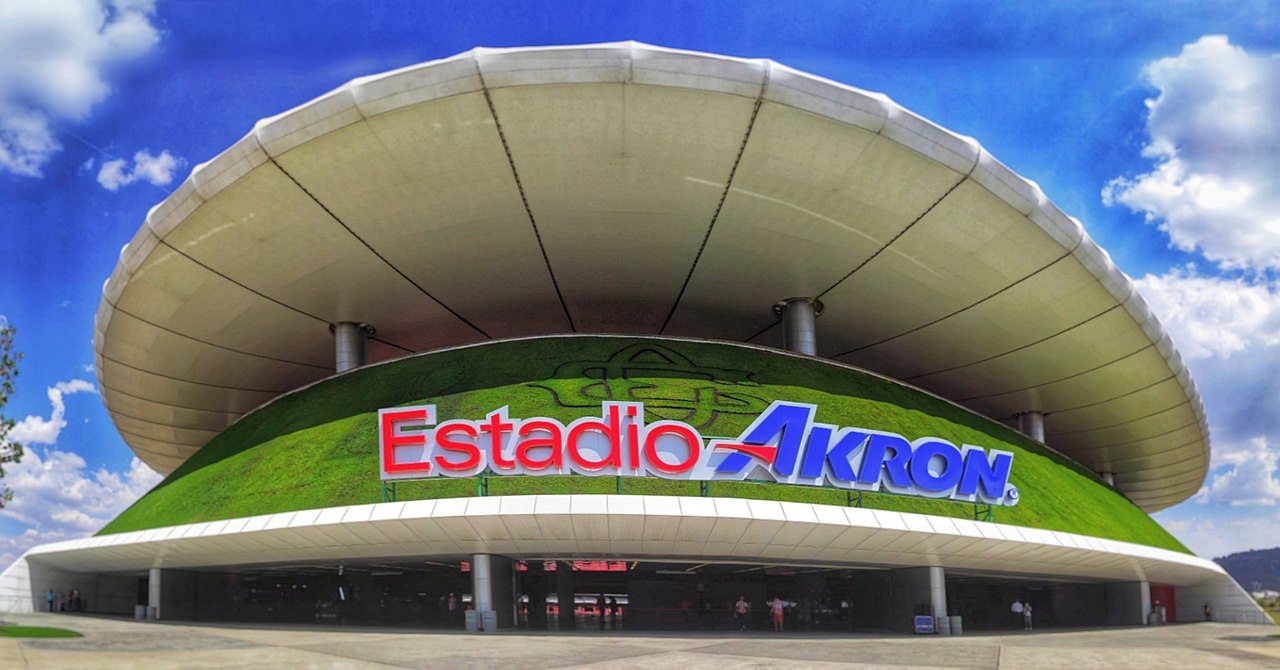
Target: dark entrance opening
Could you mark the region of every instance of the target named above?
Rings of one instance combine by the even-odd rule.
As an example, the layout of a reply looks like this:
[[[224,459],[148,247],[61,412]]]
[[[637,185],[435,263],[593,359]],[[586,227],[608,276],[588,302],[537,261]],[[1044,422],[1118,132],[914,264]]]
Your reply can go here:
[[[508,561],[490,579],[510,586],[495,589],[495,606],[517,629],[596,632],[631,630],[728,631],[741,630],[774,631],[772,605],[778,601],[784,632],[911,632],[912,615],[930,612],[927,582],[922,582],[924,568],[894,569],[619,560],[563,560],[550,556]],[[202,571],[163,570],[163,617],[172,620],[368,625],[463,629],[472,602],[470,562],[399,558],[384,561],[296,563]],[[1112,610],[1136,604],[1138,597],[1112,585],[947,571],[947,614],[961,617],[966,631],[1007,630],[1023,627],[1009,609],[1015,599],[1032,604],[1035,628],[1105,625]],[[735,613],[739,597],[747,604],[745,616]],[[145,602],[145,579],[139,581],[139,599]]]
[[[1030,604],[1032,608],[1032,624],[1034,628],[1084,626],[1100,626],[1105,624],[1107,607],[1105,585],[1096,583],[1039,580],[1004,576],[976,575],[948,572],[946,580],[949,613],[961,616],[965,630],[1008,630],[1025,628],[1025,617],[1012,611],[1012,605],[1015,600]]]

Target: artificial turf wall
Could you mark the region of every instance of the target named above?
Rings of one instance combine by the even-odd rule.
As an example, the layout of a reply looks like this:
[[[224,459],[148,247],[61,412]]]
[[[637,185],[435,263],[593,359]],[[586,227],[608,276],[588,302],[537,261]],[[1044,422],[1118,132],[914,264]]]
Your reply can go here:
[[[418,355],[349,372],[281,397],[240,419],[103,529],[102,534],[287,511],[378,502],[382,500],[378,453],[377,409],[418,404],[436,404],[439,417],[477,419],[506,404],[512,417],[548,416],[566,422],[584,416],[599,416],[601,400],[643,400],[649,420],[676,419],[691,423],[707,436],[736,436],[774,399],[818,404],[817,422],[897,432],[911,441],[926,435],[1015,453],[1011,480],[1022,496],[1016,508],[995,507],[994,521],[1116,539],[1181,551],[1188,551],[1146,514],[1083,467],[1004,426],[914,388],[829,361],[727,343],[621,337],[575,336],[505,341]],[[489,477],[488,495],[563,493],[617,493],[614,477],[555,476],[549,477]],[[709,495],[847,505],[845,490],[748,482],[710,482]],[[901,495],[865,493],[864,507],[974,519],[974,504]],[[476,479],[440,479],[399,482],[397,500],[473,496],[479,492]],[[699,483],[645,478],[622,478],[622,494],[699,495]]]

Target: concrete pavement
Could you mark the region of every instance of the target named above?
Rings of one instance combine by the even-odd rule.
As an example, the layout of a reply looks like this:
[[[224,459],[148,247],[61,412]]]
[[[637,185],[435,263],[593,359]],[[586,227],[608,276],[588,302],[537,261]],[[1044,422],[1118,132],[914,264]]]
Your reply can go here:
[[[508,633],[491,635],[366,628],[140,623],[128,620],[44,613],[6,616],[12,624],[68,628],[85,634],[77,639],[0,639],[0,668],[406,668],[518,668],[522,670],[576,667],[625,668],[825,668],[829,667],[1018,669],[1023,668],[1058,668],[1084,670],[1093,668],[1232,669],[1280,668],[1280,628],[1213,623],[1144,628],[1115,628],[1081,631],[1067,630],[942,638],[881,635],[725,634],[598,633]]]

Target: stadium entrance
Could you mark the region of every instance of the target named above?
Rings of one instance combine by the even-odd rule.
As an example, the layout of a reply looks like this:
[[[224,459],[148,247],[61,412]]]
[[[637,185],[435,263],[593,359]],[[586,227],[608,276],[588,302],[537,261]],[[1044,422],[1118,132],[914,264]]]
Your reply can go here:
[[[911,632],[914,618],[933,612],[927,568],[898,569],[611,560],[563,560],[538,558],[508,561],[493,567],[492,601],[502,628],[592,631],[645,630],[722,631],[774,629],[773,602],[780,601],[783,630],[807,632]],[[335,562],[239,567],[214,571],[166,570],[163,583],[164,617],[170,620],[229,621],[464,629],[475,604],[471,561],[418,560]],[[1032,604],[1035,627],[1095,626],[1132,620],[1133,585],[1075,582],[947,571],[945,578],[945,611],[961,618],[965,631],[1021,628],[1024,622],[1010,611],[1014,600]],[[140,601],[146,602],[146,579],[141,579]]]

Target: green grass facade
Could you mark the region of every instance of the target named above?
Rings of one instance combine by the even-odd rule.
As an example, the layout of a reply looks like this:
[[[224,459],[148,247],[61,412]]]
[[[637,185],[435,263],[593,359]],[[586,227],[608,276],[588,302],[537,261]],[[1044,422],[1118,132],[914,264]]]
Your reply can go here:
[[[377,409],[426,403],[437,405],[439,417],[477,419],[506,404],[512,417],[548,416],[566,422],[584,416],[598,416],[602,400],[644,401],[649,420],[674,419],[691,423],[706,436],[735,436],[774,399],[817,404],[817,421],[896,432],[911,440],[926,435],[1015,453],[1011,480],[1022,496],[1017,507],[994,509],[995,522],[1063,531],[1188,551],[1157,523],[1087,469],[1004,426],[934,396],[877,376],[827,361],[734,344],[622,337],[576,336],[505,341],[419,355],[350,372],[287,395],[251,413],[221,434],[102,530],[103,534],[296,510],[380,502]],[[618,492],[614,477],[489,477],[488,495]],[[843,505],[850,504],[845,490],[751,482],[711,482],[709,495]],[[974,504],[900,495],[865,493],[864,507],[974,519]],[[479,493],[476,479],[441,479],[398,483],[397,500],[474,496]],[[699,495],[699,483],[645,478],[622,478],[622,494]]]

